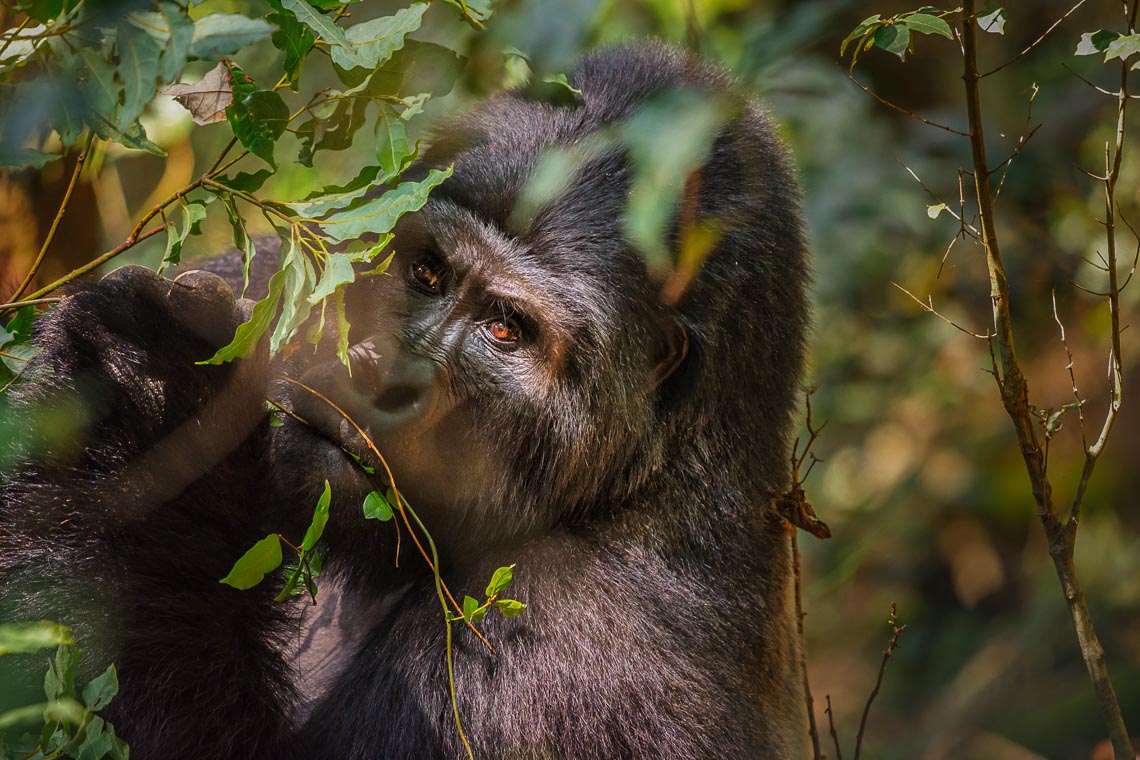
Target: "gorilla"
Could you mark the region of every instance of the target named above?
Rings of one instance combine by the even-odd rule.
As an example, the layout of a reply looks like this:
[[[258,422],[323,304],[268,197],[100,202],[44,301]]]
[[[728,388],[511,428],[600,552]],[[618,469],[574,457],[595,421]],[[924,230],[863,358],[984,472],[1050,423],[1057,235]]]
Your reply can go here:
[[[79,430],[66,441],[29,429],[31,455],[6,473],[0,491],[0,619],[53,619],[72,625],[90,671],[116,662],[122,691],[103,713],[139,760],[193,758],[458,758],[466,755],[452,714],[444,624],[432,572],[391,525],[364,519],[362,499],[379,484],[360,464],[378,466],[347,417],[374,439],[400,488],[436,541],[443,579],[457,593],[478,596],[497,566],[516,565],[509,595],[527,604],[519,617],[488,615],[480,626],[486,645],[460,623],[453,630],[454,677],[462,725],[478,758],[791,758],[804,756],[806,732],[794,607],[789,529],[770,507],[770,497],[788,487],[790,441],[804,365],[809,270],[793,168],[770,123],[722,71],[657,42],[605,49],[585,57],[568,76],[580,95],[567,104],[507,91],[444,126],[411,173],[455,167],[420,212],[400,220],[387,275],[359,278],[347,291],[351,372],[328,346],[270,361],[265,352],[225,366],[196,365],[229,340],[250,305],[232,294],[234,263],[222,257],[170,281],[133,266],[75,288],[38,323],[38,357],[10,393],[11,413],[70,408]],[[718,232],[709,253],[677,299],[662,298],[662,276],[630,242],[624,223],[634,175],[629,147],[612,143],[582,162],[561,192],[524,214],[519,199],[544,150],[580,144],[623,123],[656,98],[681,91],[736,98],[692,184],[692,212]],[[333,495],[319,595],[273,603],[280,581],[240,591],[219,583],[235,560],[267,531],[298,539],[327,480]],[[683,207],[665,234],[675,256],[681,245]],[[291,411],[282,424],[269,424],[267,398]]]

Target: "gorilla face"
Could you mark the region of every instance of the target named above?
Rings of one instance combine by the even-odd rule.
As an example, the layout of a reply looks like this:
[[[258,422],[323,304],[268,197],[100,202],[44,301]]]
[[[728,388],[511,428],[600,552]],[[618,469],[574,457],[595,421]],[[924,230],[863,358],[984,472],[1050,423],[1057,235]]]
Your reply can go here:
[[[351,370],[329,355],[301,372],[300,380],[335,403],[364,430],[379,448],[399,487],[452,561],[490,543],[543,531],[588,506],[642,448],[653,418],[654,372],[661,351],[643,267],[637,254],[621,247],[611,252],[616,261],[574,271],[570,246],[581,246],[581,240],[561,240],[538,219],[524,235],[510,235],[454,198],[434,198],[418,216],[406,218],[397,230],[393,260],[386,274],[361,278],[348,295]],[[378,531],[376,523],[362,524],[360,502],[377,484],[344,451],[348,450],[385,475],[350,422],[319,397],[295,387],[292,392],[294,411],[312,427],[289,420],[278,434],[277,455],[312,484],[330,480],[342,517],[366,531]]]

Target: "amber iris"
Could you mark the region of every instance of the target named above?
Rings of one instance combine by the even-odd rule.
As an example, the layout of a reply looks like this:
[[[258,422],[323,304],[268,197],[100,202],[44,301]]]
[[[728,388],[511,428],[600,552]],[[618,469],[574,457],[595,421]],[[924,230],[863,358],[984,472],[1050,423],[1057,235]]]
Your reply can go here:
[[[489,329],[492,336],[497,340],[504,342],[517,342],[520,337],[520,331],[518,326],[508,321],[498,320],[489,324]]]

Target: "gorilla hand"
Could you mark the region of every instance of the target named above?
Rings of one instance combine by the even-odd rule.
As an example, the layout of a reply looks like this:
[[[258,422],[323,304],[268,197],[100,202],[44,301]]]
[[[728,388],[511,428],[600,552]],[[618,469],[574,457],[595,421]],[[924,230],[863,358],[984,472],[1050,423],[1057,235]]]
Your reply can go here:
[[[219,366],[198,364],[230,340],[236,327],[249,312],[250,302],[236,300],[224,279],[204,271],[187,271],[171,282],[139,266],[121,268],[67,297],[55,312],[47,316],[35,342],[42,350],[27,371],[28,380],[15,389],[16,406],[31,410],[59,408],[69,395],[78,396],[88,418],[74,423],[82,428],[78,434],[33,442],[48,461],[70,461],[77,455],[84,466],[106,471],[132,460],[167,482],[164,492],[186,485],[242,442],[264,417],[265,357]]]

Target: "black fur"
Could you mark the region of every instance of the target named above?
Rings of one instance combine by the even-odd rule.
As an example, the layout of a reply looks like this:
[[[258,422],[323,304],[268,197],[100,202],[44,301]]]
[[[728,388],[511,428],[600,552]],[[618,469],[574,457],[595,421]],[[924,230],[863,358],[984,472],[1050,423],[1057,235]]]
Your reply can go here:
[[[735,97],[724,74],[656,43],[594,53],[569,75],[582,100],[558,106],[510,93],[461,118],[421,161],[420,169],[454,163],[456,173],[398,231],[393,276],[366,280],[349,294],[355,369],[351,379],[327,350],[293,357],[291,371],[342,403],[373,435],[440,547],[444,577],[456,592],[478,596],[496,566],[517,563],[511,595],[529,605],[520,618],[487,617],[482,626],[494,653],[461,626],[455,631],[455,675],[463,724],[478,758],[792,758],[804,756],[804,718],[793,613],[788,532],[766,507],[767,494],[786,486],[790,431],[803,369],[808,271],[797,194],[788,159],[763,115],[747,104],[724,127],[700,176],[700,217],[721,224],[717,246],[677,306],[665,306],[641,256],[624,240],[622,224],[631,171],[623,151],[611,149],[584,166],[563,194],[525,220],[514,214],[522,185],[543,148],[579,142],[629,117],[654,96],[684,89]],[[49,317],[37,340],[43,350],[16,403],[24,409],[71,390],[95,397],[81,455],[47,450],[9,476],[0,495],[0,598],[5,616],[76,620],[97,654],[118,662],[124,689],[108,715],[137,757],[456,758],[463,756],[448,697],[442,614],[429,573],[405,542],[397,570],[392,528],[363,521],[359,501],[371,486],[328,439],[366,453],[315,398],[293,389],[290,403],[324,433],[291,422],[271,432],[256,421],[268,383],[264,362],[253,358],[233,367],[194,367],[220,340],[185,327],[235,323],[235,307],[202,277],[183,293],[133,269],[78,292]],[[270,604],[271,589],[240,592],[216,584],[234,558],[266,531],[302,528],[325,478],[334,484],[334,515],[327,532],[329,562],[318,610]],[[485,340],[485,303],[507,284],[527,341],[508,351]],[[427,254],[446,262],[446,288],[425,297],[406,275]],[[654,378],[677,323],[690,343],[682,364],[659,386]],[[390,423],[410,392],[427,398],[423,421]]]

